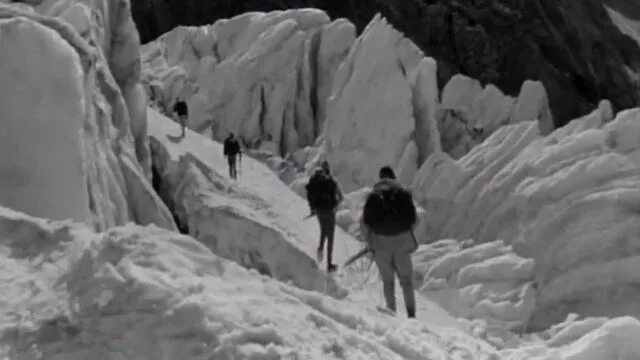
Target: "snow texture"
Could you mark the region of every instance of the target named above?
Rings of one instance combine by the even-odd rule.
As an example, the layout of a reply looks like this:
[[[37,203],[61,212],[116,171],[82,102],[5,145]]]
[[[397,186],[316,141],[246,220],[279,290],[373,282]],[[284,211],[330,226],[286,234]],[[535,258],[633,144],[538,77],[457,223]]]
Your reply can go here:
[[[598,110],[542,137],[535,122],[523,122],[501,128],[483,143],[456,162],[445,154],[430,157],[421,168],[413,186],[417,199],[428,213],[430,241],[446,238],[463,239],[472,238],[481,243],[504,239],[521,256],[533,258],[536,262],[535,279],[538,289],[536,307],[529,325],[534,329],[540,329],[562,320],[571,311],[587,316],[610,316],[639,315],[640,308],[634,299],[638,280],[635,265],[638,254],[637,237],[640,222],[637,204],[640,198],[640,109],[622,111],[609,123],[610,109],[603,106]]]
[[[431,299],[436,301],[452,315],[472,319],[481,319],[494,326],[519,330],[525,327],[535,305],[535,290],[533,284],[534,272],[534,260],[518,257],[504,242],[498,241],[465,248],[457,241],[447,240],[421,246],[414,256],[415,271],[421,278],[422,285],[417,287]]]
[[[34,218],[0,207],[0,287],[5,295],[0,302],[1,339],[0,357],[7,359],[141,359],[222,359],[386,359],[497,359],[496,350],[454,327],[443,328],[389,316],[353,301],[338,301],[318,293],[301,290],[250,271],[215,255],[204,245],[192,238],[154,227],[127,226],[114,228],[105,233],[95,233],[80,225]]]
[[[55,219],[72,219],[90,224],[98,231],[133,221],[142,224],[153,223],[169,229],[175,229],[170,213],[155,194],[148,180],[150,159],[144,144],[135,141],[146,142],[146,101],[142,92],[135,90],[137,82],[135,72],[138,59],[130,54],[132,48],[136,50],[137,34],[131,20],[127,2],[92,3],[91,8],[81,2],[65,1],[49,1],[41,4],[34,11],[24,12],[13,6],[0,5],[1,41],[3,50],[0,65],[0,99],[4,115],[0,130],[4,146],[2,167],[12,174],[2,177],[3,185],[0,194],[0,203],[39,216]],[[94,17],[112,19],[109,23],[94,21]],[[117,78],[123,81],[123,88],[117,82]],[[91,13],[90,21],[83,17]]]

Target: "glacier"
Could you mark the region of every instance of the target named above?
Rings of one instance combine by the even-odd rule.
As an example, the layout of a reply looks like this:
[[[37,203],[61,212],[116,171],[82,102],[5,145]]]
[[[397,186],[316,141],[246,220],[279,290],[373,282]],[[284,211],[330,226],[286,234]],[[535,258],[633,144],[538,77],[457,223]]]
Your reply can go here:
[[[615,112],[605,99],[596,110],[555,130],[546,91],[540,82],[526,81],[517,97],[506,96],[496,87],[459,74],[438,90],[437,64],[379,15],[359,35],[352,24],[315,9],[249,13],[201,27],[179,27],[148,44],[140,45],[127,0],[49,0],[30,4],[0,1],[0,105],[4,115],[0,128],[0,268],[0,319],[0,358],[15,359],[404,359],[579,360],[640,358],[640,324],[635,301],[638,219],[639,108]],[[303,186],[314,166],[328,159],[347,196],[339,209],[335,253],[338,264],[363,247],[357,218],[380,164],[394,165],[402,182],[412,187],[420,214],[416,232],[422,244],[413,256],[418,303],[418,320],[390,316],[375,309],[382,301],[377,271],[364,259],[330,277],[314,259],[319,233],[315,219],[308,219]],[[238,133],[248,148],[237,183],[228,179],[220,142],[230,130]],[[174,98],[185,96],[193,112],[185,139],[176,139],[179,128],[170,111]]]

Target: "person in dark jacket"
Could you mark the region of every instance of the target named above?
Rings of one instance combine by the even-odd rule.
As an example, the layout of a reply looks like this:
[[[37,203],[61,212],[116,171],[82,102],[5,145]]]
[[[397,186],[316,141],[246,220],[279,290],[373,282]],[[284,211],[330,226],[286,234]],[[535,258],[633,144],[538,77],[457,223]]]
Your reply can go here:
[[[176,102],[173,109],[174,111],[177,115],[180,123],[182,132],[180,137],[184,137],[186,134],[186,127],[188,120],[188,106],[186,102],[179,98],[177,98]]]
[[[413,272],[411,254],[416,251],[418,245],[412,230],[417,221],[417,211],[413,202],[411,193],[398,182],[394,172],[390,167],[386,166],[379,170],[379,180],[374,186],[366,200],[361,221],[361,229],[369,247],[373,254],[373,258],[378,268],[383,284],[383,290],[387,309],[394,313],[396,312],[395,286],[395,276],[397,275],[402,288],[408,317],[415,318],[416,314],[416,303],[413,282]]]
[[[331,175],[329,164],[326,161],[322,163],[321,168],[316,170],[306,186],[307,193],[307,197],[312,214],[316,215],[319,223],[320,231],[320,242],[317,251],[317,258],[320,263],[323,259],[325,240],[327,245],[327,272],[333,272],[337,270],[337,266],[332,262],[336,221],[336,209],[343,199],[342,193],[338,184]]]
[[[233,180],[237,179],[237,175],[236,158],[237,156],[241,160],[242,154],[240,145],[237,139],[232,132],[231,132],[224,142],[223,153],[227,157],[229,169],[229,175]]]

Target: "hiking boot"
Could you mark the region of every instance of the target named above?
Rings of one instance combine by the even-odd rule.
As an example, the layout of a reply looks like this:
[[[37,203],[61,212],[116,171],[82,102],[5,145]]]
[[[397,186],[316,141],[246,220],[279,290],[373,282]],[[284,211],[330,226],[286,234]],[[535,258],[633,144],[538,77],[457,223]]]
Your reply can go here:
[[[317,260],[319,263],[323,261],[323,251],[322,249],[318,249],[317,252],[316,256]]]
[[[328,272],[331,273],[337,271],[337,265],[333,264],[329,265],[328,266]]]

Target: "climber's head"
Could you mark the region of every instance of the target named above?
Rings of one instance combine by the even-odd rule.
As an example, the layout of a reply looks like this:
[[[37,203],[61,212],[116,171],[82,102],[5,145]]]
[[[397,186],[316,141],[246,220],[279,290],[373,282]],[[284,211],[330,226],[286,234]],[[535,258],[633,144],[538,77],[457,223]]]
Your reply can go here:
[[[396,176],[393,170],[390,166],[385,166],[381,168],[379,172],[379,178],[382,179],[396,179]]]
[[[321,169],[328,175],[332,174],[331,173],[330,165],[329,164],[326,160],[321,163]]]

